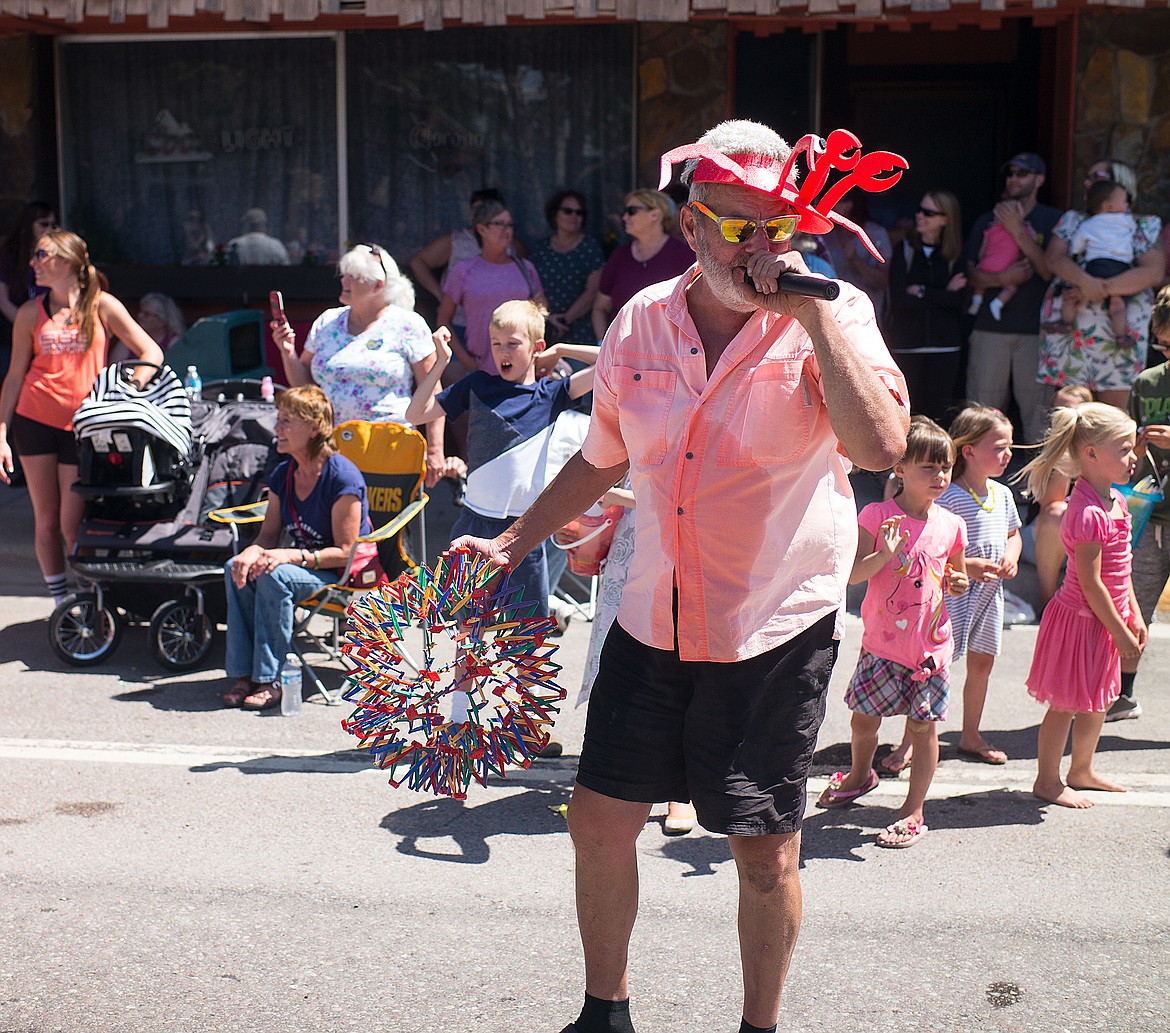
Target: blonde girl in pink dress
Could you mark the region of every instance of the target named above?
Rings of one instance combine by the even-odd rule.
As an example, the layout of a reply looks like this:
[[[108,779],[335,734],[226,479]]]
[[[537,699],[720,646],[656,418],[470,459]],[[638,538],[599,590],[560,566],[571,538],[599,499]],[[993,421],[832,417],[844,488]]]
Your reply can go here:
[[[1032,793],[1045,801],[1080,810],[1094,805],[1082,790],[1125,792],[1124,787],[1103,777],[1094,770],[1094,757],[1105,714],[1120,692],[1120,658],[1139,658],[1148,636],[1131,583],[1130,518],[1124,498],[1111,485],[1128,482],[1136,466],[1136,424],[1122,411],[1104,403],[1093,402],[1055,410],[1041,453],[1021,471],[1034,498],[1041,496],[1053,475],[1078,477],[1059,530],[1068,555],[1065,579],[1043,614],[1027,684],[1030,695],[1049,707],[1038,732],[1038,771]],[[1072,755],[1067,777],[1062,781],[1060,768],[1071,727]]]

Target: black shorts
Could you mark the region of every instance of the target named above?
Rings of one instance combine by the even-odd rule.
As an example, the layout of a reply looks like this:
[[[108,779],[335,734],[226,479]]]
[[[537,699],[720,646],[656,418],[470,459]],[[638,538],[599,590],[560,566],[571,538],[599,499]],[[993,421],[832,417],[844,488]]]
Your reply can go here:
[[[590,701],[577,781],[584,787],[611,798],[632,802],[693,801],[701,827],[716,833],[742,835],[793,833],[800,828],[806,804],[806,781],[826,703],[826,694],[839,643],[834,637],[835,617],[832,613],[790,641],[762,655],[734,663],[681,662],[676,651],[658,650],[638,642],[615,622],[607,635]]]
[[[1087,262],[1085,266],[1085,272],[1096,278],[1107,278],[1119,275],[1134,267],[1130,264],[1119,260],[1107,258],[1099,258]]]
[[[60,465],[78,465],[78,455],[73,431],[56,428],[15,413],[11,427],[11,441],[13,449],[17,456],[54,455]]]

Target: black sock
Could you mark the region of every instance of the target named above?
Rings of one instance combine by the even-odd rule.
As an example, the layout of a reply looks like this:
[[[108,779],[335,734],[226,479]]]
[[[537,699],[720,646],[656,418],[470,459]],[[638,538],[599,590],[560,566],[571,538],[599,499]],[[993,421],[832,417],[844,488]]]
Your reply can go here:
[[[776,1033],[777,1025],[774,1024],[768,1027],[758,1027],[748,1023],[746,1019],[741,1019],[740,1033]]]
[[[599,999],[586,994],[580,1017],[576,1021],[577,1033],[636,1033],[631,1021],[629,1011],[630,1004],[628,998],[620,1001],[611,1001]]]
[[[1134,683],[1137,672],[1121,672],[1121,686],[1120,695],[1128,699],[1133,699]]]

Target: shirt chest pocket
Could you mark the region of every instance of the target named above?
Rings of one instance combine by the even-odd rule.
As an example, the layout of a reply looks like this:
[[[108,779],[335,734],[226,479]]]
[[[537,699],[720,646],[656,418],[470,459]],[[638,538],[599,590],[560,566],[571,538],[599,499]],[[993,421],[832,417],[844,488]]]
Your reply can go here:
[[[630,458],[637,464],[653,466],[661,465],[665,459],[667,450],[667,428],[676,388],[677,374],[669,371],[645,370],[615,367],[611,376],[615,387],[620,429]]]
[[[726,422],[721,434],[717,457],[718,465],[731,467],[779,465],[794,461],[804,453],[819,409],[819,394],[803,374],[803,359],[770,360],[740,374],[728,405]]]

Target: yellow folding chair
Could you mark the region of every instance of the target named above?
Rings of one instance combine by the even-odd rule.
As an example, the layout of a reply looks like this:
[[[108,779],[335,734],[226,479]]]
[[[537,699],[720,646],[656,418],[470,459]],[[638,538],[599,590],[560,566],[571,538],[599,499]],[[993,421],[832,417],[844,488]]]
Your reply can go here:
[[[376,543],[382,572],[391,580],[417,567],[426,554],[426,539],[424,509],[430,498],[424,491],[426,442],[421,433],[399,424],[350,421],[335,428],[334,440],[339,452],[359,467],[366,484],[370,520],[375,530],[357,539],[345,566],[333,583],[325,585],[314,594],[298,604],[291,645],[314,688],[331,706],[340,703],[340,693],[329,691],[307,659],[300,639],[303,635],[320,651],[335,659],[339,656],[340,628],[351,598],[374,587],[375,583],[349,585],[359,546],[365,543]],[[263,519],[266,501],[252,506],[222,510],[210,514],[211,519],[234,525]],[[310,621],[319,614],[332,620],[328,642],[311,630]],[[419,535],[417,548],[408,534],[417,518]]]

